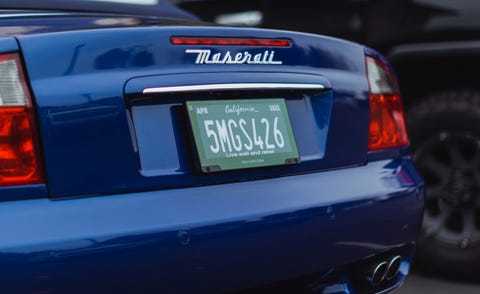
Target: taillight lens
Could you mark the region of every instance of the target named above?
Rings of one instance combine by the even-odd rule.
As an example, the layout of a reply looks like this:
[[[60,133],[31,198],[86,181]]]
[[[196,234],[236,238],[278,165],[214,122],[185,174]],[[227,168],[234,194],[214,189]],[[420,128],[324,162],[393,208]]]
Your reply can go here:
[[[36,132],[35,122],[31,99],[25,79],[18,54],[0,54],[0,186],[35,184],[43,183],[43,175],[38,149],[38,140]]]
[[[371,57],[366,57],[367,71],[368,79],[370,90],[370,120],[369,127],[368,150],[372,151],[405,146],[409,144],[409,140],[407,134],[404,117],[404,113],[400,94],[398,86],[394,76],[387,66],[380,61]]]

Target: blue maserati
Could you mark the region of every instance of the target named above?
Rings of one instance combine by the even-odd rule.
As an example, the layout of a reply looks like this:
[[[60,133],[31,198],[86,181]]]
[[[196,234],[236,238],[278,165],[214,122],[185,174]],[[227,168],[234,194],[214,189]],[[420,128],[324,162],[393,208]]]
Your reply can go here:
[[[157,0],[129,1],[53,1],[0,1],[0,263],[0,288],[2,293],[270,293],[385,293],[401,285],[408,273],[422,219],[424,184],[411,161],[401,98],[395,76],[388,62],[379,53],[362,45],[318,35],[286,31],[215,26]]]

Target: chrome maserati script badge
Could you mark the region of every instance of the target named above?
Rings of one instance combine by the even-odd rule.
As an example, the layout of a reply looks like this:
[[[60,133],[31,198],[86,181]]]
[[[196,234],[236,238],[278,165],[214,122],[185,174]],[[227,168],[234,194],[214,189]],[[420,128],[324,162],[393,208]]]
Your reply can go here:
[[[197,54],[195,64],[256,64],[275,65],[279,65],[283,63],[282,61],[274,60],[275,51],[271,50],[265,50],[263,53],[253,54],[246,51],[233,54],[229,51],[222,53],[218,53],[212,54],[211,50],[205,49],[187,49],[184,53],[191,54]]]

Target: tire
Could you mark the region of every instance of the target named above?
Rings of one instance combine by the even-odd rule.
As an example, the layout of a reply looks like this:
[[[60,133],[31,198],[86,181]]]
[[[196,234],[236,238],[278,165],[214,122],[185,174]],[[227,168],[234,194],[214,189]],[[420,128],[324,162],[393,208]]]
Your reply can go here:
[[[414,260],[414,268],[425,272],[472,280],[480,280],[480,214],[480,91],[447,91],[426,97],[408,109],[406,119],[411,145],[413,158],[418,169],[425,181],[426,189],[424,217]]]

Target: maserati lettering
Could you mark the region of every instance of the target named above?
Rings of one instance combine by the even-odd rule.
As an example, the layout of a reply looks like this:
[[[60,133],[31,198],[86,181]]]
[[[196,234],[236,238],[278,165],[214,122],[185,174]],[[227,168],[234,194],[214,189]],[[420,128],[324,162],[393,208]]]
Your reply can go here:
[[[224,53],[216,53],[212,54],[211,50],[207,49],[187,49],[184,53],[191,54],[197,54],[195,64],[255,64],[276,65],[280,65],[283,63],[282,61],[274,60],[275,51],[271,50],[266,50],[262,53],[254,54],[250,53],[247,51],[236,53],[235,54],[228,51]]]

